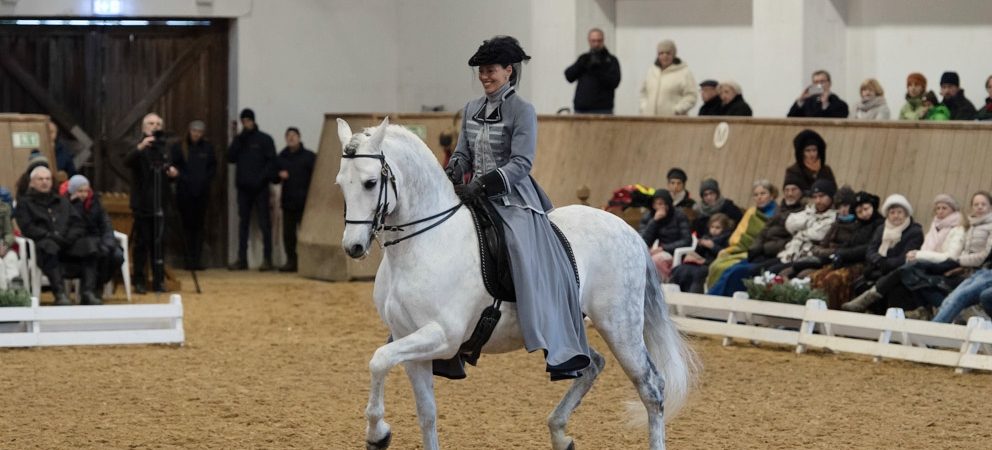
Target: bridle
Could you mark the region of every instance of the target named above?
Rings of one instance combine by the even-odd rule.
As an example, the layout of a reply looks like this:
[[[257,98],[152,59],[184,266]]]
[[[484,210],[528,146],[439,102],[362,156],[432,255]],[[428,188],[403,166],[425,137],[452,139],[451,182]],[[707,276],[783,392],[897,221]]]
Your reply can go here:
[[[346,159],[366,158],[379,160],[381,164],[379,183],[380,187],[376,206],[371,220],[348,220],[347,215],[347,206],[345,206],[345,224],[370,225],[366,248],[366,255],[370,249],[373,240],[381,242],[379,235],[381,231],[398,232],[406,231],[403,228],[441,218],[429,226],[411,234],[394,240],[387,241],[381,244],[383,248],[391,246],[421,234],[439,225],[452,217],[463,204],[460,202],[452,207],[431,216],[408,223],[396,225],[385,225],[385,219],[389,212],[389,200],[387,183],[391,186],[397,198],[396,179],[383,154],[353,154],[344,153],[341,158]]]

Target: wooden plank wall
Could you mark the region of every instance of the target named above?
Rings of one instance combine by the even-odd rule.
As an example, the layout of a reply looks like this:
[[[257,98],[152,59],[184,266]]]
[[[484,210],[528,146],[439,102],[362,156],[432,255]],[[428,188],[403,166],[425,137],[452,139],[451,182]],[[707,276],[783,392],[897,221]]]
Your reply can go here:
[[[40,140],[40,149],[54,166],[55,160],[53,147],[48,135],[47,124],[49,120],[48,116],[28,114],[0,114],[0,186],[6,187],[14,194],[16,182],[26,169],[31,148],[13,148],[12,132],[33,132],[38,133]]]
[[[915,219],[927,225],[931,219],[930,202],[937,193],[949,193],[964,205],[972,192],[992,189],[992,123],[941,123],[869,122],[842,120],[724,118],[731,130],[725,145],[718,150],[713,144],[713,133],[721,118],[657,118],[566,116],[539,116],[538,156],[532,173],[557,206],[578,203],[575,190],[584,185],[590,188],[592,206],[603,206],[615,188],[636,182],[663,188],[668,167],[679,166],[689,174],[688,188],[697,199],[700,180],[711,177],[719,180],[723,194],[741,205],[750,205],[750,186],[757,178],[767,178],[780,186],[787,166],[795,162],[792,138],[805,127],[818,131],[827,142],[827,164],[831,166],[840,184],[850,184],[854,190],[866,190],[882,197],[897,192],[907,196],[915,208]],[[322,206],[308,208],[301,233],[301,268],[307,276],[334,280],[372,276],[379,259],[374,255],[358,263],[346,259],[340,248],[343,202],[333,181],[340,163],[335,117],[346,118],[354,130],[380,122],[382,114],[328,114],[325,122],[317,164],[317,176],[311,186],[310,198]],[[390,116],[393,123],[427,125],[429,145],[440,155],[437,135],[451,124],[451,114],[407,114]],[[330,265],[327,261],[343,259]]]

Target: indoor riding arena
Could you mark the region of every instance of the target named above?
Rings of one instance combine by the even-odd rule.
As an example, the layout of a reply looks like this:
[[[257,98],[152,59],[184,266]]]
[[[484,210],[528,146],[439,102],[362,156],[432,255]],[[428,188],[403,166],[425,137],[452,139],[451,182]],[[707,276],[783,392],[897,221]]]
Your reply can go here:
[[[981,1],[811,0],[803,1],[475,0],[161,0],[0,0],[0,392],[0,449],[126,448],[543,449],[989,448],[992,418],[987,399],[992,379],[992,156],[992,72],[966,43],[992,40],[992,5]]]

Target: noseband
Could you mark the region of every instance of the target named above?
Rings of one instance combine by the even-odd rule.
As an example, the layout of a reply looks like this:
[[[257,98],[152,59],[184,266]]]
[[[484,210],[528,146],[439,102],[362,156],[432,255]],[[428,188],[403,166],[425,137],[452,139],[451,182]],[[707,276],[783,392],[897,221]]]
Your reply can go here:
[[[380,160],[381,166],[379,184],[380,186],[377,203],[371,220],[347,220],[347,205],[345,209],[345,224],[369,225],[370,227],[366,248],[367,254],[373,240],[381,241],[378,234],[382,231],[399,232],[404,231],[404,227],[415,225],[435,219],[441,218],[424,229],[394,240],[384,242],[381,247],[385,248],[414,237],[427,231],[441,224],[453,216],[462,205],[461,201],[454,206],[434,215],[408,223],[397,225],[385,225],[385,219],[389,212],[389,205],[387,181],[398,199],[398,192],[396,188],[396,179],[383,154],[353,154],[344,153],[341,158],[346,159],[367,158]]]

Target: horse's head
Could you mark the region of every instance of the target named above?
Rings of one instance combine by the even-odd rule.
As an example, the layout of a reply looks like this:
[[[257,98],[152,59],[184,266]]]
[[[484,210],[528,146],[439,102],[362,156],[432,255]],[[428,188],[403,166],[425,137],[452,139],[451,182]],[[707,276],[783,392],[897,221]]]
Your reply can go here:
[[[391,174],[381,149],[389,124],[388,116],[378,127],[366,129],[364,132],[353,134],[348,123],[338,117],[338,134],[343,148],[342,159],[336,183],[341,188],[345,202],[345,216],[346,224],[342,244],[348,255],[354,258],[364,257],[369,252],[373,239],[387,216],[395,208],[396,194]]]

